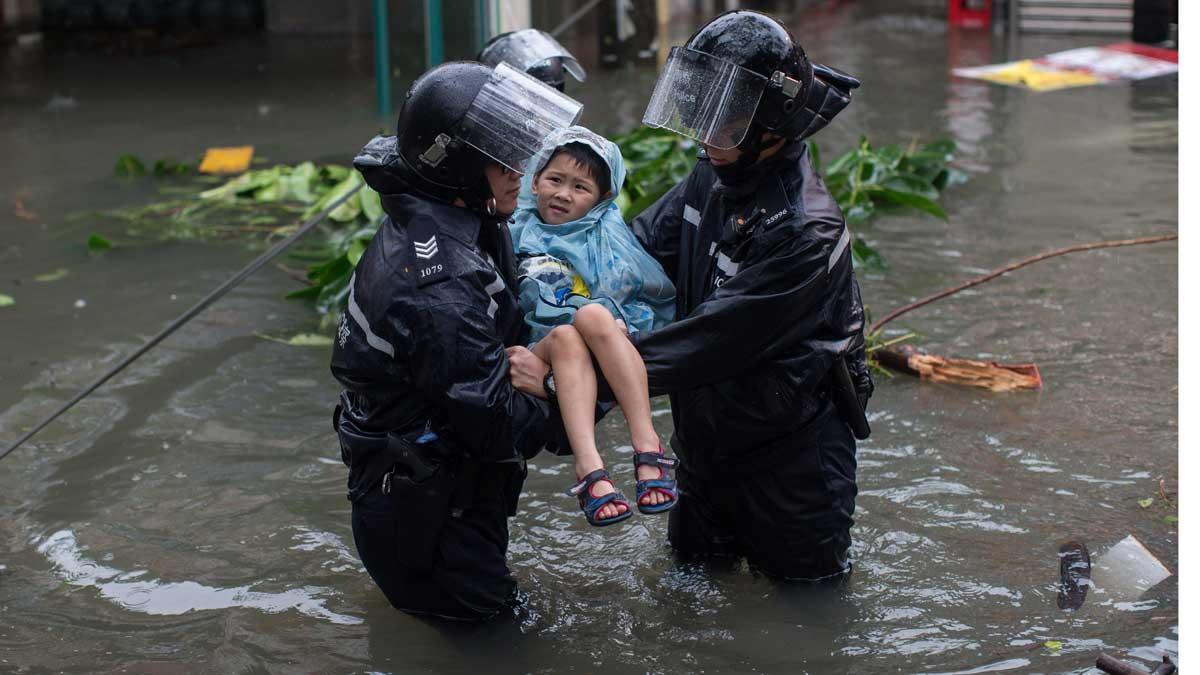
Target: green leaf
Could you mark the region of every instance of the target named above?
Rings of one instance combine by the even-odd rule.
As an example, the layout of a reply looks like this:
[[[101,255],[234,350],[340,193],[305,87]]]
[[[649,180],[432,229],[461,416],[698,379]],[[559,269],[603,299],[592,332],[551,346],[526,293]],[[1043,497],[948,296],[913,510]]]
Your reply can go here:
[[[622,214],[627,222],[630,221],[647,208],[653,204],[673,186],[663,184],[643,194],[630,204],[627,211]]]
[[[366,246],[366,242],[357,239],[352,241],[349,249],[346,254],[346,258],[349,262],[351,266],[356,266],[365,250]]]
[[[1059,651],[1063,648],[1064,644],[1063,642],[1055,640],[1048,640],[1044,642],[1044,646],[1049,649],[1053,651]]]
[[[855,235],[851,248],[854,261],[862,269],[869,272],[885,272],[888,268],[886,262],[882,255],[859,236]]]
[[[321,286],[317,285],[312,285],[303,289],[289,293],[284,297],[287,299],[314,300],[317,298],[321,291]]]
[[[353,172],[305,210],[301,217],[307,218],[323,210],[329,204],[340,198],[363,181],[357,172]],[[348,222],[360,213],[361,209],[356,200],[351,199],[344,202],[330,213],[329,218],[336,222]]]
[[[344,307],[350,291],[350,284],[353,269],[351,267],[341,276],[326,283],[316,299],[316,308],[323,314],[329,314],[340,310]]]
[[[322,166],[319,171],[322,180],[337,183],[342,181],[352,173],[350,168],[338,165],[327,164]]]
[[[294,346],[320,346],[318,347],[331,346],[333,343],[333,339],[325,335],[313,334],[298,334],[288,340],[287,344]]]
[[[904,148],[895,144],[891,144],[883,147],[876,151],[877,159],[878,163],[887,168],[895,168],[904,156]]]
[[[1146,509],[1152,506],[1155,501],[1153,497],[1149,497],[1144,499],[1139,500],[1138,503],[1141,507],[1141,508]]]
[[[139,176],[145,174],[146,170],[142,161],[135,156],[130,154],[119,156],[114,167],[114,174],[120,176]]]
[[[901,174],[887,180],[882,185],[882,187],[900,192],[904,192],[921,196],[930,201],[936,201],[939,195],[937,190],[927,181],[917,176],[909,174]]]
[[[15,299],[11,296],[3,294],[0,294],[0,307],[7,307],[15,305]]]
[[[292,346],[311,347],[326,347],[333,345],[333,339],[327,336],[318,334],[306,333],[298,334],[286,340],[256,332],[255,335],[260,338],[275,342]]]
[[[254,201],[262,203],[276,202],[281,200],[282,191],[280,183],[276,182],[261,187],[255,190],[253,194]]]
[[[877,191],[890,201],[896,204],[910,206],[935,216],[943,220],[948,220],[947,216],[940,206],[935,202],[921,195],[908,192],[903,192],[886,188],[879,188]]]
[[[851,150],[836,158],[829,166],[826,173],[829,175],[845,173],[855,164],[859,158],[859,154],[857,150]]]
[[[161,176],[182,175],[191,173],[195,170],[193,166],[170,159],[158,159],[153,166],[153,173],[157,176]]]
[[[351,266],[344,253],[322,264],[311,267],[308,273],[308,278],[318,285],[324,285],[342,276],[350,270]]]
[[[112,248],[112,244],[105,238],[97,234],[91,234],[87,241],[88,250],[92,253],[99,253]]]
[[[58,268],[53,272],[35,276],[33,281],[44,283],[58,281],[68,276],[69,270],[65,268]]]
[[[357,195],[347,200],[329,213],[329,219],[335,222],[346,223],[355,220],[362,212],[360,200],[359,202]]]
[[[317,195],[313,189],[322,182],[318,169],[312,162],[304,162],[294,167],[288,179],[290,198],[307,204],[317,200]]]
[[[629,196],[629,191],[624,190],[618,194],[614,201],[618,208],[623,214],[627,213],[631,203]]]
[[[1174,524],[1178,522],[1178,517],[1174,515],[1166,515],[1163,520],[1169,524]]]
[[[200,193],[199,198],[204,199],[234,200],[239,194],[250,194],[260,189],[276,183],[281,175],[281,167],[277,166],[269,169],[253,170],[244,173],[237,177],[227,181],[218,187]]]
[[[359,193],[359,199],[363,214],[369,221],[374,222],[379,220],[384,214],[379,193],[368,186],[364,186]]]

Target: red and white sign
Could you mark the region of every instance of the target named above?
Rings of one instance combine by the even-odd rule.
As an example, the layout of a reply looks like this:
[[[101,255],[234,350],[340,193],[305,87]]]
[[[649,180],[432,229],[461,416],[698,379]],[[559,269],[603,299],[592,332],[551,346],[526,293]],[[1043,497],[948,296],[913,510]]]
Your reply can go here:
[[[972,68],[957,68],[953,70],[955,75],[1023,87],[1037,91],[1045,91],[1125,80],[1138,80],[1178,73],[1178,51],[1130,43],[1119,43],[1107,46],[1079,48],[1050,54],[1039,58]]]

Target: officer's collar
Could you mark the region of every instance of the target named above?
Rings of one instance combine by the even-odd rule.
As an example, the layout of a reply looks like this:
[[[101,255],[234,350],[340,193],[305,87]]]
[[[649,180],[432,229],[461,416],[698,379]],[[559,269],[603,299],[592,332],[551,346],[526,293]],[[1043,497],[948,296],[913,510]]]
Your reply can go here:
[[[424,200],[436,225],[437,223],[438,232],[469,247],[475,247],[478,241],[481,227],[485,218],[479,214],[466,208],[431,200]]]
[[[776,172],[768,177],[760,186],[756,196],[757,207],[762,215],[762,227],[769,227],[792,213],[792,203],[782,173]]]
[[[785,182],[783,169],[799,159],[800,153],[789,147],[785,156],[780,157],[781,163],[772,162],[773,171],[764,172],[760,178],[751,184],[734,189],[728,186],[723,186],[718,179],[713,186],[714,192],[739,201],[748,198],[753,211],[734,216],[735,220],[731,225],[733,231],[726,232],[726,236],[736,239],[747,236],[755,231],[770,227],[792,214],[792,203]]]

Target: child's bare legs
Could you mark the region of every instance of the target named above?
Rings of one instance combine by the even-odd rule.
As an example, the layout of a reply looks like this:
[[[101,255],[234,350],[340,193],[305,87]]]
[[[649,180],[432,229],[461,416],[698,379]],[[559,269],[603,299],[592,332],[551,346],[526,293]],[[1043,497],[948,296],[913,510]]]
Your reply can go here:
[[[600,304],[589,304],[577,309],[572,323],[588,349],[598,362],[610,387],[617,398],[628,424],[635,452],[659,452],[660,440],[652,424],[646,370],[640,355],[610,313]],[[639,502],[646,506],[657,505],[669,502],[671,498],[652,488]],[[637,480],[648,480],[662,477],[659,467],[642,465],[637,468]],[[560,380],[556,376],[556,385]]]
[[[558,406],[575,460],[575,470],[578,480],[604,466],[595,442],[595,408],[597,397],[597,379],[588,348],[577,330],[571,326],[558,326],[532,348],[533,353],[551,366],[556,384]],[[601,507],[596,514],[596,518],[603,520],[615,517],[627,511],[628,507],[622,504],[610,503]],[[610,482],[601,481],[593,485],[591,494],[597,498],[616,490]]]

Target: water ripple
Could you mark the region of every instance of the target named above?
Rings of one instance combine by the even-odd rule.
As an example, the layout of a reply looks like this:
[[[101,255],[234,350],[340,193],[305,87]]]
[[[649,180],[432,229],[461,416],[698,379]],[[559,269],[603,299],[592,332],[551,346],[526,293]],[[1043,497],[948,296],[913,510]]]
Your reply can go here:
[[[102,597],[130,610],[155,615],[178,615],[193,611],[239,607],[255,609],[272,614],[294,609],[304,615],[343,625],[355,625],[363,622],[360,618],[333,612],[325,607],[326,600],[316,596],[330,593],[329,589],[311,586],[275,593],[252,591],[250,586],[227,588],[212,587],[193,582],[131,581],[128,573],[98,564],[85,558],[73,532],[69,530],[59,530],[37,543],[37,550],[50,561],[59,575],[70,585],[97,588]],[[140,570],[133,578],[143,576]]]

